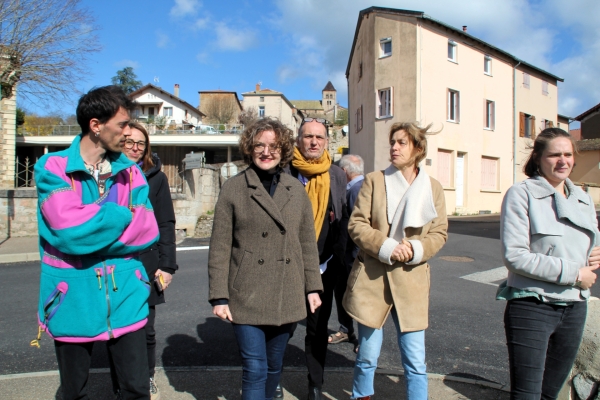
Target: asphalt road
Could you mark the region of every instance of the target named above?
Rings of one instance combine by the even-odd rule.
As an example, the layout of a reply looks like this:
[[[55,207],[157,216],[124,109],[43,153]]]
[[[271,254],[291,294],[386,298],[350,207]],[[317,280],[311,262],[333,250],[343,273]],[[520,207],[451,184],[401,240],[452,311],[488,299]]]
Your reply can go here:
[[[495,300],[496,286],[461,278],[467,275],[494,269],[502,266],[498,231],[500,223],[491,218],[451,221],[448,243],[430,263],[432,269],[431,280],[430,327],[426,334],[428,372],[483,379],[499,383],[508,383],[508,366],[502,318],[505,303]],[[180,268],[167,292],[167,303],[157,307],[158,365],[169,366],[241,366],[232,330],[226,323],[213,316],[207,298],[207,250],[178,251],[178,262]],[[51,370],[57,369],[52,340],[44,336],[40,349],[30,347],[29,342],[37,333],[36,315],[39,266],[35,263],[0,264],[0,301],[3,306],[0,310],[0,375]],[[385,325],[386,333],[379,366],[387,369],[402,370],[395,331],[391,318]],[[286,366],[302,367],[304,363],[304,326],[301,322],[289,345],[284,362]],[[352,367],[355,362],[351,344],[344,343],[329,347],[327,367]],[[92,368],[104,368],[108,366],[105,348],[101,343],[95,346]],[[335,308],[330,323],[331,331],[338,330]],[[594,288],[593,295],[600,296],[600,288]],[[187,245],[202,244],[192,240]]]

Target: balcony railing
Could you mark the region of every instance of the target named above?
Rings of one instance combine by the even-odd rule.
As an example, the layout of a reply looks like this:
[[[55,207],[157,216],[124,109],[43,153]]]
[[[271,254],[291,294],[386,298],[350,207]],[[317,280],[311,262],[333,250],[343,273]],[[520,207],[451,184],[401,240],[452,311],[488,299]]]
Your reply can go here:
[[[149,134],[154,135],[185,135],[208,134],[241,134],[244,129],[244,125],[240,124],[203,124],[195,126],[176,126],[172,125],[152,124],[140,123],[147,128]],[[17,128],[17,136],[73,136],[81,133],[81,128],[77,125],[44,125],[26,129],[22,126]]]

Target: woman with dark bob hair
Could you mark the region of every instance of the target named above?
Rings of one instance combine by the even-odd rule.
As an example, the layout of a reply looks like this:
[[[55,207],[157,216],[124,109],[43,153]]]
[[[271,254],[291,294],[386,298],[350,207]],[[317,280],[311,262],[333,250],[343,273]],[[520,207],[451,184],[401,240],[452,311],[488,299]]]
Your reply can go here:
[[[384,170],[376,171],[366,175],[349,222],[349,235],[360,250],[351,270],[343,303],[344,307],[350,316],[358,322],[359,348],[354,369],[352,398],[368,400],[374,393],[374,378],[383,339],[383,327],[390,314],[395,325],[406,384],[407,400],[428,400],[428,384],[425,359],[425,330],[428,326],[428,314],[430,279],[430,269],[428,262],[445,244],[447,237],[447,221],[444,192],[440,183],[429,176],[419,164],[426,156],[428,131],[431,126],[421,127],[415,123],[393,123],[389,133],[389,151],[391,164]]]
[[[582,338],[591,286],[596,282],[594,270],[598,268],[600,261],[600,234],[593,201],[588,194],[573,184],[569,177],[575,162],[576,143],[568,133],[558,128],[547,128],[536,137],[531,153],[523,171],[529,178],[512,186],[503,198],[501,219],[501,243],[504,262],[508,272],[508,279],[498,288],[497,299],[507,301],[504,318],[509,358],[511,389],[511,399],[556,399],[571,370]]]
[[[276,119],[264,118],[247,127],[240,137],[240,152],[250,167],[225,182],[221,189],[215,210],[208,265],[209,279],[209,300],[213,308],[213,314],[232,323],[243,363],[242,396],[244,400],[272,399],[279,381],[284,353],[293,323],[306,318],[306,301],[313,313],[321,304],[318,292],[322,290],[311,203],[302,184],[290,175],[283,173],[282,169],[292,158],[294,147],[293,132]]]

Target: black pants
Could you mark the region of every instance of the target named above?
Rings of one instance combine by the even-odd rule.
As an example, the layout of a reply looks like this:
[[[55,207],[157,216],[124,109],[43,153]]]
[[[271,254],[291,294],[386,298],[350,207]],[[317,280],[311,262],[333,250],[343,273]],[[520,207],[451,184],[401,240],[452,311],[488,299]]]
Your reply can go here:
[[[340,323],[339,331],[346,333],[350,336],[354,335],[355,332],[353,324],[353,319],[347,313],[342,304],[344,295],[347,287],[347,283],[352,264],[349,265],[345,263],[345,265],[339,267],[338,278],[334,290],[334,294],[338,318],[338,322]]]
[[[330,317],[332,308],[334,289],[336,285],[340,267],[335,257],[330,260],[327,270],[321,275],[324,291],[320,296],[322,304],[314,313],[310,313],[310,308],[307,301],[307,318],[305,344],[305,352],[306,362],[309,374],[308,377],[310,385],[320,388],[322,387],[324,370],[328,343],[328,321]]]
[[[144,329],[146,337],[146,345],[148,361],[149,378],[153,378],[155,374],[156,360],[156,337],[155,324],[156,310],[155,306],[149,306],[149,312],[147,324],[146,324]],[[120,389],[119,382],[115,370],[111,352],[108,352],[108,356],[113,390],[114,394]]]
[[[541,302],[533,298],[509,300],[505,311],[504,320],[509,357],[511,388],[511,399],[525,400],[556,399],[564,383],[567,379],[575,359],[581,342],[586,318],[587,308],[587,302],[576,302],[568,306],[559,306]]]
[[[107,342],[108,351],[114,362],[114,368],[121,390],[124,399],[150,399],[149,391],[148,368],[145,335],[145,331],[141,329]],[[94,342],[78,343],[70,343],[55,341],[55,348],[60,374],[63,400],[70,400],[89,399],[87,391],[90,364]]]

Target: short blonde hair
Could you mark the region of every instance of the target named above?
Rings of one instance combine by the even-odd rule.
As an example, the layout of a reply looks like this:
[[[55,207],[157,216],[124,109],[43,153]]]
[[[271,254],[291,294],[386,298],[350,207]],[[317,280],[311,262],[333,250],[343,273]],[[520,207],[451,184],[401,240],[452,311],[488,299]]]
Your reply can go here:
[[[415,148],[419,150],[419,152],[415,158],[415,165],[417,165],[427,156],[427,136],[439,133],[442,130],[435,132],[430,132],[429,130],[433,124],[430,124],[423,128],[416,122],[399,122],[393,124],[390,129],[388,141],[391,143],[392,138],[395,133],[402,130],[405,131],[410,138]]]

